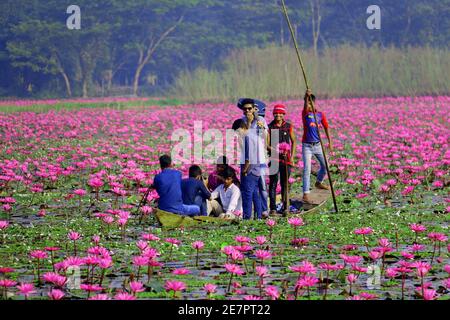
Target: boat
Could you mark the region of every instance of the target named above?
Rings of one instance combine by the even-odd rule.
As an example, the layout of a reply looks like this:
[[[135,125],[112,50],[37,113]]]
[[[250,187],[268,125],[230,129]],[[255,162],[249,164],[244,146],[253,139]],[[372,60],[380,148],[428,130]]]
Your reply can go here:
[[[239,220],[224,219],[208,216],[198,216],[192,217],[184,216],[157,209],[155,211],[155,215],[160,225],[167,228],[194,227],[200,227],[208,225],[224,226],[225,225],[239,224]],[[303,194],[299,196],[295,194],[291,194],[291,208],[294,207],[298,210],[294,211],[288,216],[295,216],[308,214],[316,212],[325,205],[327,201],[331,198],[331,192],[328,190],[314,188],[309,195],[311,200],[309,204],[302,203]],[[281,201],[281,196],[277,196],[277,200]]]
[[[303,193],[299,194],[301,195],[291,194],[290,199],[291,207],[294,203],[294,207],[300,207],[297,213],[303,215],[312,213],[316,212],[325,205],[327,201],[331,198],[332,195],[330,190],[328,190],[313,188],[309,194],[310,203],[303,203],[302,198],[303,200]]]
[[[206,216],[200,216],[190,217],[172,213],[158,209],[155,209],[155,215],[159,223],[164,227],[169,228],[192,227],[199,227],[207,225],[219,225],[217,226],[229,225],[239,223],[239,221],[237,220],[223,219],[214,217]]]

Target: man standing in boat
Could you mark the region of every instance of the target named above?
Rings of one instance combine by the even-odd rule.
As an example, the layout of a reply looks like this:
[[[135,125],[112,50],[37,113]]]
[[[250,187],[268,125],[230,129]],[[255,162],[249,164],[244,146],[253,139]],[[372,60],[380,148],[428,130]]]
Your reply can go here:
[[[278,181],[280,176],[280,181],[283,206],[283,215],[286,217],[289,211],[288,204],[287,186],[291,170],[291,167],[295,165],[295,160],[296,142],[293,125],[289,122],[285,122],[285,118],[287,109],[285,105],[279,104],[274,106],[273,114],[274,120],[269,125],[269,146],[271,146],[271,165],[274,162],[278,162],[277,171],[270,175],[269,186],[270,208],[270,215],[277,215],[276,206],[276,192]],[[276,136],[278,141],[271,141],[272,133],[272,132],[276,130],[279,132]],[[281,152],[280,144],[284,144],[290,146],[286,152]]]
[[[329,129],[329,125],[324,112],[321,112],[315,109],[315,114],[317,121],[317,125],[313,113],[313,107],[311,101],[315,103],[315,96],[313,95],[311,90],[307,90],[304,99],[304,108],[302,112],[302,119],[304,130],[302,141],[302,151],[304,168],[303,173],[303,203],[310,203],[311,199],[309,198],[310,190],[311,158],[314,154],[320,165],[320,169],[317,176],[317,181],[314,187],[321,189],[330,190],[330,187],[323,183],[327,173],[325,161],[320,142],[319,134],[318,130],[322,128],[324,129],[329,143],[329,148],[331,152],[333,149]]]

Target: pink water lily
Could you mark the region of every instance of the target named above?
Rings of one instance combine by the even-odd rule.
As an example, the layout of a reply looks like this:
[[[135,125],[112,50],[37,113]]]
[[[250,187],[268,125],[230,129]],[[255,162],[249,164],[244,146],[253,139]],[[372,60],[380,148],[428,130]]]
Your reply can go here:
[[[138,293],[145,291],[144,284],[138,281],[133,281],[129,284],[131,292],[136,295]]]
[[[175,281],[169,280],[165,283],[164,287],[166,290],[167,291],[173,291],[173,297],[175,297],[178,291],[179,293],[187,288],[185,283],[180,281]]]
[[[64,286],[66,284],[67,280],[67,278],[66,277],[54,272],[48,272],[43,275],[43,279],[45,282],[49,282],[60,288]]]
[[[61,300],[65,295],[66,294],[62,291],[57,289],[53,289],[48,293],[48,298],[49,296],[50,300]]]
[[[257,259],[260,260],[261,265],[262,265],[264,260],[270,260],[272,257],[272,253],[270,251],[264,250],[256,250],[255,253],[254,253]]]
[[[31,258],[40,259],[44,259],[48,258],[48,254],[44,251],[40,250],[35,250],[30,252],[30,256]]]
[[[208,283],[204,285],[203,288],[208,295],[209,296],[216,292],[217,286],[213,284],[209,283]]]
[[[310,288],[316,285],[319,281],[319,279],[313,276],[307,275],[302,275],[297,281],[295,287],[295,298],[296,300],[300,289],[306,288],[307,289],[308,297],[309,299],[310,295]]]
[[[373,229],[369,227],[363,227],[365,228],[356,229],[354,232],[355,234],[360,235],[368,235],[373,233]]]
[[[235,239],[235,241],[239,243],[243,243],[246,244],[251,242],[251,239],[249,237],[243,236],[236,236]]]
[[[97,294],[97,295],[90,297],[89,300],[111,300],[111,298],[106,294]]]
[[[300,274],[315,274],[316,272],[316,268],[313,264],[308,261],[303,261],[301,264],[289,267],[289,268],[291,271],[296,272]]]
[[[179,268],[174,270],[173,269],[172,274],[177,275],[186,275],[191,273],[192,272],[188,269],[184,268]]]
[[[120,292],[115,295],[114,300],[126,300],[124,301],[132,300],[136,300],[136,297],[134,295],[124,292]]]
[[[28,298],[31,294],[36,293],[36,291],[33,284],[29,283],[22,283],[16,287],[19,290],[19,294],[24,296],[26,300]]]
[[[0,230],[4,230],[8,228],[9,224],[9,222],[8,221],[0,220]]]
[[[260,245],[264,245],[262,244],[266,243],[267,239],[263,236],[258,236],[255,238],[255,242]]]
[[[142,237],[143,240],[148,241],[158,241],[161,239],[155,235],[151,234],[143,234]]]
[[[199,260],[199,251],[204,248],[204,243],[201,241],[196,241],[192,243],[192,247],[196,250],[196,265],[198,268]]]
[[[221,120],[239,116],[234,105],[228,103],[188,105],[166,108],[148,106],[144,108],[117,110],[109,108],[36,113],[0,113],[0,127],[7,128],[0,133],[4,156],[0,161],[0,210],[10,221],[0,221],[0,241],[7,241],[7,248],[23,240],[20,246],[32,248],[23,255],[7,255],[4,263],[14,268],[0,267],[0,278],[9,295],[16,293],[26,297],[36,291],[45,295],[52,285],[56,291],[49,298],[70,298],[73,292],[64,292],[74,269],[80,269],[81,282],[92,300],[106,300],[112,297],[134,300],[147,280],[149,288],[160,282],[191,278],[204,280],[199,286],[186,289],[186,298],[198,298],[198,289],[206,294],[233,299],[291,299],[310,290],[317,295],[332,283],[337,293],[349,285],[340,280],[350,274],[360,280],[362,289],[373,261],[382,262],[381,283],[393,278],[389,288],[382,286],[378,295],[360,292],[353,299],[367,300],[384,298],[383,291],[398,292],[402,280],[402,299],[405,291],[410,299],[417,288],[417,296],[426,299],[446,298],[448,294],[442,287],[448,288],[447,253],[450,249],[445,226],[426,219],[435,210],[436,219],[444,221],[450,202],[446,189],[450,159],[448,148],[449,131],[441,122],[449,114],[450,97],[386,98],[333,99],[318,102],[331,120],[335,151],[329,159],[331,167],[340,183],[338,193],[352,201],[351,206],[337,198],[343,209],[356,205],[352,210],[371,209],[377,201],[375,215],[389,204],[378,200],[400,201],[404,207],[419,201],[424,208],[423,215],[389,214],[390,224],[382,224],[374,220],[375,225],[369,227],[372,215],[356,214],[352,225],[362,224],[355,229],[344,228],[328,214],[317,218],[302,216],[311,224],[301,229],[302,223],[287,224],[284,220],[269,219],[264,222],[230,226],[206,237],[188,227],[171,230],[155,228],[153,224],[159,196],[156,191],[149,192],[146,205],[137,210],[137,204],[160,170],[158,156],[170,152],[173,146],[170,135],[176,129],[194,129],[185,119],[203,120],[204,128],[224,131],[231,123]],[[27,282],[38,261],[47,283],[38,290],[24,283],[21,290],[14,282]],[[46,214],[40,220],[32,213],[31,237],[22,233],[22,218],[16,218],[25,208]],[[61,228],[55,222],[64,211],[73,235],[58,237],[49,227]],[[301,124],[300,111],[303,101],[291,101],[287,103],[289,122]],[[298,172],[303,167],[300,162],[289,180],[294,188],[301,188]],[[175,166],[185,177],[193,160],[193,154],[188,162]],[[207,174],[215,171],[215,164],[197,162]],[[114,277],[123,274],[128,279],[118,291]],[[239,280],[239,285],[232,281],[233,290],[227,289],[223,276]],[[193,268],[194,252],[200,252],[200,268]],[[117,243],[119,230],[127,236],[123,243]],[[286,239],[300,229],[303,238]],[[298,159],[302,158],[300,145],[292,153]],[[340,241],[343,232],[350,236],[350,242]],[[425,206],[430,201],[437,204],[432,210]],[[95,286],[103,288],[106,294],[95,292]],[[148,216],[148,221],[138,222],[141,215]],[[306,254],[312,267],[301,259]],[[191,271],[192,275],[185,277],[183,269]],[[318,234],[317,223],[324,223]],[[301,127],[296,126],[296,134],[301,134]],[[99,201],[94,201],[91,191],[95,193]],[[201,140],[193,138],[192,146]],[[31,260],[35,266],[25,267]]]
[[[274,286],[269,286],[265,288],[265,293],[269,298],[270,296],[271,300],[275,300],[279,299],[280,295],[278,288],[277,288]]]

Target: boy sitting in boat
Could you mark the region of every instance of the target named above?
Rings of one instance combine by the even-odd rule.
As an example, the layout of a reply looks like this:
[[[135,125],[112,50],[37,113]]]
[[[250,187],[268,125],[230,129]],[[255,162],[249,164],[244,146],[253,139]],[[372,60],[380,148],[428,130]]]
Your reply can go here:
[[[192,165],[189,169],[189,178],[183,179],[181,183],[182,195],[183,203],[186,205],[197,205],[200,207],[201,215],[203,216],[207,216],[207,200],[211,198],[211,194],[207,188],[207,179],[202,176],[202,172],[201,168],[197,165]]]
[[[224,183],[218,186],[211,194],[211,201],[209,203],[211,215],[217,217],[224,219],[240,219],[242,214],[242,202],[240,189],[233,182],[233,172],[230,168],[226,168],[223,173]],[[220,203],[215,200],[220,199]]]

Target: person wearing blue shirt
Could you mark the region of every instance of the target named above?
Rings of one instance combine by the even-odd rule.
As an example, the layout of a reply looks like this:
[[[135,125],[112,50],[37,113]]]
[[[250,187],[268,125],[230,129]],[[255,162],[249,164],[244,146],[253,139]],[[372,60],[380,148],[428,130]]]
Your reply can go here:
[[[238,104],[238,108],[242,110],[244,114],[241,119],[247,124],[248,129],[255,131],[258,136],[266,135],[264,139],[266,144],[269,145],[268,140],[268,125],[264,117],[265,115],[266,105],[261,101],[254,99],[248,98],[244,98],[239,100]],[[264,171],[260,176],[258,184],[258,188],[260,193],[262,212],[262,217],[266,218],[269,216],[268,207],[268,198],[269,196],[265,179]],[[248,110],[249,107],[253,107],[253,117],[249,117],[248,113],[252,113],[252,110]]]
[[[181,183],[182,195],[183,203],[186,205],[198,205],[201,211],[201,215],[207,216],[207,204],[206,200],[210,199],[211,194],[206,187],[207,180],[202,178],[202,170],[198,165],[194,165],[189,168],[189,178],[183,179]]]
[[[251,219],[253,204],[255,215],[255,219],[262,219],[262,204],[259,186],[259,182],[264,171],[264,167],[265,163],[264,158],[264,149],[259,144],[259,137],[248,129],[247,124],[242,119],[238,119],[233,124],[232,129],[235,130],[240,137],[241,151],[241,189],[243,213],[243,219],[247,220]]]
[[[162,172],[158,174],[155,177],[153,185],[159,195],[158,208],[165,211],[177,214],[189,216],[195,216],[200,214],[200,207],[197,205],[187,205],[183,203],[181,184],[182,179],[182,175],[179,171],[172,169],[172,161],[169,155],[162,155],[159,160]]]

